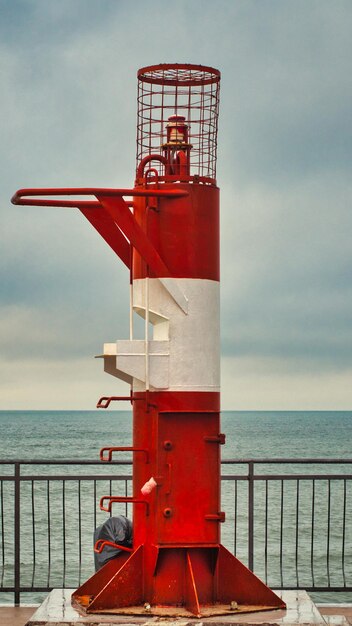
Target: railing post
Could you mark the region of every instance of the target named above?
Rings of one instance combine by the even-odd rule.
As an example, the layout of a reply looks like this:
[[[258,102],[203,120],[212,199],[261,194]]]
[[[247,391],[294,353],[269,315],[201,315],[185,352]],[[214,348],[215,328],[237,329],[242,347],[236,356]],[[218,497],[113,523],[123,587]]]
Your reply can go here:
[[[19,606],[20,602],[20,462],[15,462],[14,475],[14,546],[14,586],[15,590],[14,595],[14,600],[15,606]]]
[[[254,465],[253,461],[249,461],[248,466],[248,531],[248,566],[251,571],[253,571],[254,561]]]

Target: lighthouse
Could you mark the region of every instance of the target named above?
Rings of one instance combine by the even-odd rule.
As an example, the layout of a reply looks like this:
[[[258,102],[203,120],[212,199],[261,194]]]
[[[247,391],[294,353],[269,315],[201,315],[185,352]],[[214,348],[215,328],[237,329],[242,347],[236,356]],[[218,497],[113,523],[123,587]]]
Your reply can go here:
[[[105,344],[102,356],[105,372],[127,383],[126,396],[102,397],[97,406],[106,408],[113,402],[127,398],[131,401],[133,417],[133,440],[131,446],[111,446],[101,450],[101,461],[107,463],[122,450],[133,452],[133,496],[104,496],[100,502],[101,510],[112,513],[116,503],[131,502],[133,506],[133,547],[116,546],[122,550],[117,557],[109,561],[72,595],[73,604],[88,613],[118,613],[172,616],[207,616],[285,607],[283,601],[275,594],[221,544],[220,530],[225,518],[220,499],[220,452],[225,440],[220,424],[220,333],[219,310],[220,282],[219,245],[219,191],[216,181],[217,136],[219,105],[220,72],[214,68],[187,64],[158,64],[138,70],[137,164],[133,188],[35,189],[19,190],[12,200],[18,204],[76,207],[99,233],[129,270],[130,282],[130,336]],[[144,338],[135,338],[134,326],[137,315],[144,320]],[[99,542],[95,550],[102,550],[105,542]]]

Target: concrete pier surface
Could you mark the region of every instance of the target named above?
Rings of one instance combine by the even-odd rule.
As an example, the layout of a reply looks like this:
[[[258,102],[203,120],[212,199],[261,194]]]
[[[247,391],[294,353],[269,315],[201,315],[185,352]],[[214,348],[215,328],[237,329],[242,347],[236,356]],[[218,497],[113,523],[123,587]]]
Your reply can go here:
[[[15,607],[8,605],[0,605],[0,626],[25,626],[28,622],[37,609],[37,606],[27,606]]]
[[[210,622],[214,626],[247,625],[260,626],[306,626],[310,624],[317,626],[352,626],[352,604],[321,605],[316,606],[305,591],[284,591],[280,594],[289,608],[285,611],[279,610],[237,615],[221,616],[206,618],[180,618],[176,619],[168,618],[141,616],[95,615],[81,616],[70,604],[71,590],[56,589],[52,591],[40,607],[26,606],[18,607],[0,606],[0,626],[48,626],[52,624],[56,626],[70,626],[87,625],[94,626],[137,625],[151,626],[155,623],[163,622],[168,626],[185,626]]]

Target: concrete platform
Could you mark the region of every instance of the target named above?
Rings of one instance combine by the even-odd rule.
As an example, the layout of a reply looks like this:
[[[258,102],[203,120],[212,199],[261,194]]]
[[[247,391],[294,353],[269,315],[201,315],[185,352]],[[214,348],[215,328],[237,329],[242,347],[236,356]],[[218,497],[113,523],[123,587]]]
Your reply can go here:
[[[283,591],[278,593],[287,604],[287,610],[266,611],[248,614],[238,614],[234,611],[230,616],[217,616],[205,618],[166,618],[155,616],[109,615],[97,614],[86,616],[80,615],[71,605],[71,590],[56,589],[52,591],[43,603],[27,622],[26,626],[72,626],[85,625],[96,626],[139,625],[150,626],[155,623],[182,626],[198,624],[209,624],[219,626],[241,625],[266,626],[349,626],[349,623],[343,615],[337,615],[323,616],[305,591]]]
[[[325,604],[317,604],[318,609],[321,614],[326,622],[331,625],[335,623],[341,616],[345,617],[349,625],[352,626],[352,603],[345,603],[329,604],[323,603]]]
[[[25,626],[37,609],[39,605],[24,605],[20,607],[15,607],[11,605],[0,605],[0,626]],[[346,626],[346,620],[349,626],[352,626],[352,604],[347,604],[339,603],[334,605],[322,604],[324,605],[318,604],[318,608],[327,626]]]
[[[0,626],[25,626],[29,620],[36,610],[38,605],[16,607],[8,605],[0,605]]]

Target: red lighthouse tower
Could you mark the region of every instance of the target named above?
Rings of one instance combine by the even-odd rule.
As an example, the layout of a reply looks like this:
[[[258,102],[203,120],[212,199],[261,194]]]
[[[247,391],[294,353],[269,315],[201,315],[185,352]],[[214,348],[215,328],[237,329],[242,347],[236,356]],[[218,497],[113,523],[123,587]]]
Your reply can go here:
[[[138,73],[138,121],[136,181],[133,189],[79,189],[21,190],[13,197],[16,203],[77,207],[103,237],[130,270],[131,293],[130,337],[104,346],[104,369],[129,384],[133,413],[133,444],[126,449],[133,451],[133,497],[105,496],[100,503],[102,509],[111,512],[114,502],[133,502],[133,547],[107,563],[73,594],[73,602],[88,612],[145,613],[169,615],[213,615],[226,613],[284,607],[281,600],[220,544],[220,527],[226,516],[220,506],[220,448],[226,438],[220,431],[219,276],[219,191],[216,185],[216,158],[220,71],[198,65],[163,64],[142,68]],[[145,339],[134,338],[133,320],[136,313],[144,319]],[[59,195],[94,195],[94,200],[51,200],[38,196]],[[112,447],[101,450],[102,461],[110,461],[113,453],[127,448]],[[119,398],[101,398],[98,406],[103,408]]]

